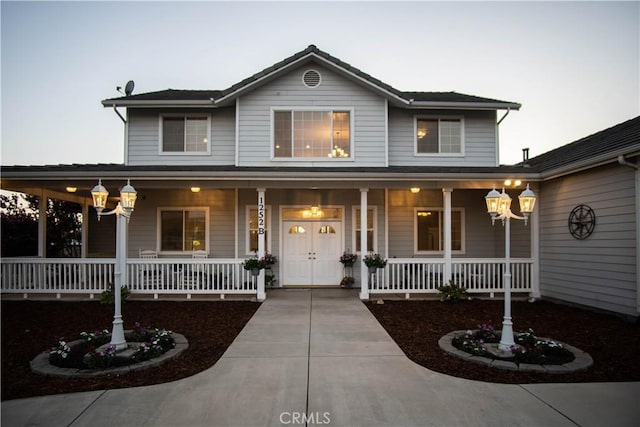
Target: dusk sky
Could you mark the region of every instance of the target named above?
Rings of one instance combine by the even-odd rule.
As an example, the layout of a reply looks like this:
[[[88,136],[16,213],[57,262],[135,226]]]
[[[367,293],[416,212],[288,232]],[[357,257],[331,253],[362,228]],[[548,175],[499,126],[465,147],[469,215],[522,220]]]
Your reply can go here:
[[[640,115],[640,2],[207,2],[1,2],[1,164],[123,163],[123,124],[111,108],[103,108],[99,101],[121,95],[115,89],[134,79],[134,94],[167,89],[224,89],[312,44],[396,88],[407,91],[452,91],[521,103],[522,110],[511,112],[500,126],[500,160],[504,165],[521,161],[521,148],[529,147],[531,157]]]

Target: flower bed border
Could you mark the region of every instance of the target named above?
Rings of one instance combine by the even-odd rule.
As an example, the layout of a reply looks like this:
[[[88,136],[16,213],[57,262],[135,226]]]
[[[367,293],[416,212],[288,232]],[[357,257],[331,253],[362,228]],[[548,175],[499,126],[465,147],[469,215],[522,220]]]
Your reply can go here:
[[[159,366],[176,357],[186,350],[189,346],[186,337],[173,331],[171,335],[173,338],[176,346],[157,357],[137,363],[128,365],[96,370],[92,369],[63,368],[52,365],[49,361],[50,351],[46,351],[40,354],[29,363],[32,371],[39,374],[48,376],[72,378],[87,378],[105,375],[122,375],[129,372],[141,370]],[[80,340],[76,340],[68,344],[71,345]]]
[[[438,342],[439,347],[444,351],[456,357],[464,359],[471,362],[485,365],[499,369],[526,372],[557,374],[571,373],[586,370],[593,365],[593,360],[589,354],[573,346],[554,340],[568,350],[572,352],[575,357],[573,361],[560,365],[545,365],[522,363],[497,359],[492,359],[487,357],[472,355],[453,346],[452,341],[455,337],[466,332],[465,330],[457,330],[449,333],[440,338]],[[542,340],[549,340],[549,338],[540,338]]]

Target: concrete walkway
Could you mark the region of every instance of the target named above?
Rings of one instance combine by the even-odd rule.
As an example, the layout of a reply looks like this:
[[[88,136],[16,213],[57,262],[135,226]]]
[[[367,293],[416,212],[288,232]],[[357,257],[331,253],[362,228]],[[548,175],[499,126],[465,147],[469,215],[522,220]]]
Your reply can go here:
[[[356,291],[334,290],[285,290],[269,291],[268,298],[220,360],[211,368],[192,377],[170,383],[153,386],[32,398],[2,402],[2,426],[278,426],[282,425],[381,426],[637,426],[640,419],[640,383],[610,383],[503,385],[464,380],[433,372],[415,364],[406,357],[357,297]]]

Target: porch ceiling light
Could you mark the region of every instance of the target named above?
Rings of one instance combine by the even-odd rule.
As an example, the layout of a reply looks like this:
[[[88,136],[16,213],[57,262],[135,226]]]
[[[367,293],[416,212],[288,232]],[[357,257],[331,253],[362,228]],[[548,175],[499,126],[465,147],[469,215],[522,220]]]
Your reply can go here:
[[[196,193],[200,192],[200,187],[195,187],[195,186],[190,188],[191,192]]]
[[[67,188],[66,186],[66,191],[70,193],[75,193],[77,191],[77,187],[68,186]]]
[[[413,187],[410,189],[411,193],[415,194],[419,193],[421,189],[417,187]]]

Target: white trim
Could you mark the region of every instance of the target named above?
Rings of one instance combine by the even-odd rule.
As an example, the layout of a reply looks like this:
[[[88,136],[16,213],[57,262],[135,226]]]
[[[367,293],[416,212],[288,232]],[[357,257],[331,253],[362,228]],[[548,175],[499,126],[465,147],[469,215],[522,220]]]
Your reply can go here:
[[[414,157],[465,157],[465,123],[464,116],[456,115],[414,115],[413,120],[413,137]],[[441,147],[441,143],[440,120],[460,120],[460,153],[422,153],[418,152],[417,123],[420,119],[433,120],[437,120],[439,129],[438,134],[438,149],[440,152]]]
[[[281,106],[273,107],[270,108],[270,161],[297,162],[351,162],[355,161],[355,156],[354,151],[355,145],[354,141],[355,107],[323,106]],[[345,158],[313,157],[275,157],[275,112],[291,112],[292,115],[298,111],[339,112],[348,112],[350,116],[349,145],[349,157]],[[292,144],[294,143],[293,134],[294,121],[292,116],[291,124]],[[332,119],[332,127],[333,125],[333,117]]]
[[[210,233],[210,212],[208,206],[161,206],[156,208],[156,219],[157,217],[156,226],[156,251],[162,255],[184,255],[192,252],[188,250],[176,251],[162,251],[161,247],[162,241],[162,222],[161,213],[164,211],[179,211],[183,212],[188,211],[205,211],[205,234],[206,240],[204,249],[209,253],[211,246],[210,242],[211,238]],[[183,224],[183,234],[184,232],[184,222]]]
[[[206,156],[211,155],[212,139],[212,132],[211,115],[203,113],[183,114],[176,114],[173,113],[169,114],[159,114],[159,128],[158,151],[158,155],[165,156]],[[180,151],[175,152],[171,151],[163,151],[163,122],[165,117],[170,118],[183,118],[186,120],[189,118],[206,118],[207,122],[207,137],[208,139],[206,151]],[[183,148],[186,150],[186,126],[185,127],[185,135],[183,141],[185,145]]]
[[[250,236],[251,230],[249,226],[250,216],[251,209],[257,211],[258,209],[256,205],[251,205],[247,204],[245,207],[245,222],[243,227],[245,236],[245,253],[244,255],[248,256],[255,255],[255,251],[250,251]],[[267,252],[271,252],[272,232],[271,222],[272,220],[271,210],[271,205],[265,205],[266,220],[266,224],[265,231],[267,232],[266,249]]]
[[[436,211],[444,214],[444,207],[414,207],[413,212],[413,236],[414,242],[413,247],[414,251],[414,255],[444,255],[444,241],[440,239],[439,244],[442,250],[435,251],[418,251],[418,236],[417,211]],[[461,218],[461,250],[451,250],[451,254],[466,254],[466,248],[465,217],[465,208],[459,207],[452,207],[450,212],[460,212]],[[441,215],[439,225],[440,233],[439,238],[442,238],[444,231],[444,215]]]
[[[353,253],[358,254],[362,257],[362,251],[358,251],[356,250],[358,242],[357,235],[357,221],[356,221],[358,217],[357,212],[361,209],[359,205],[352,205],[352,247]],[[373,222],[372,226],[373,232],[373,238],[372,247],[374,252],[378,252],[378,241],[377,237],[378,231],[377,219],[378,221],[377,212],[377,206],[373,205],[369,205],[367,209],[369,211],[373,211],[373,216],[372,214]],[[365,251],[365,254],[369,252],[370,251]]]

